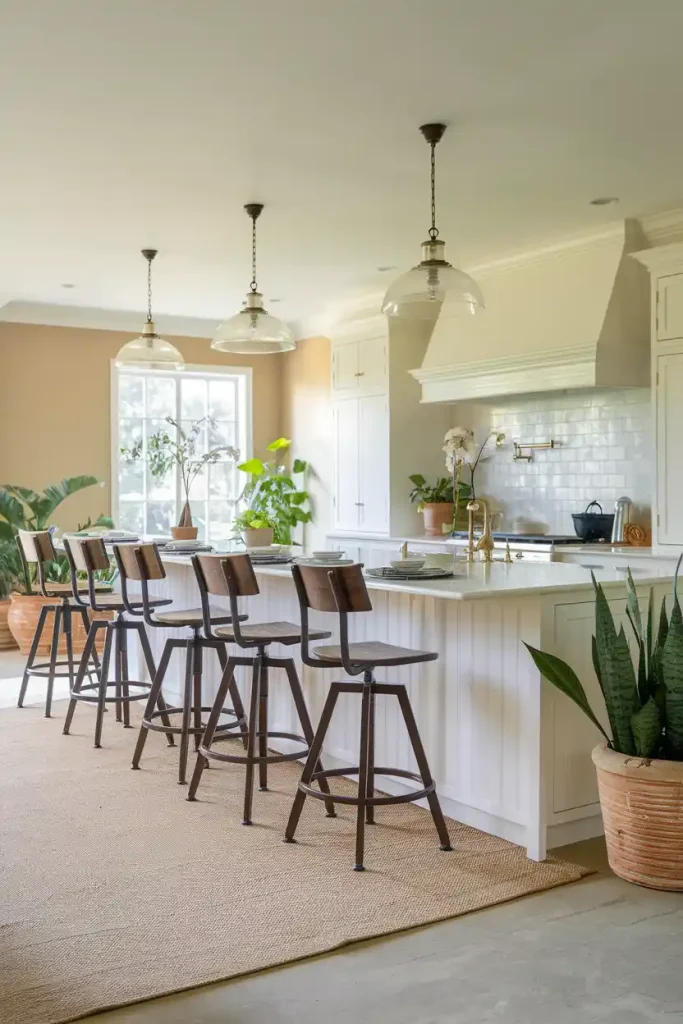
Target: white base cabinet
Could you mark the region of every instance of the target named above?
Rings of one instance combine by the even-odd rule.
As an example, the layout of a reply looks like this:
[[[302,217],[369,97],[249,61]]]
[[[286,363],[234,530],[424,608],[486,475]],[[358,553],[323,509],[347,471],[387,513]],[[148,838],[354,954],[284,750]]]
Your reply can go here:
[[[357,398],[342,399],[336,402],[333,409],[335,462],[333,505],[333,529],[338,530],[359,530],[371,533],[386,534],[389,529],[389,400],[387,395],[370,395]]]

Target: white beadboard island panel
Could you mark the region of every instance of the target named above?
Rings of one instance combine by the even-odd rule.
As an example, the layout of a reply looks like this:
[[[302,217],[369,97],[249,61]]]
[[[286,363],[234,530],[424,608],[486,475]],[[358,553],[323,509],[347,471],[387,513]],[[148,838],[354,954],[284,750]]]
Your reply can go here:
[[[590,752],[600,735],[567,700],[542,681],[522,641],[559,654],[575,666],[592,697],[597,688],[590,657],[590,638],[593,626],[593,599],[589,572],[578,566],[551,563],[531,565],[459,565],[462,575],[451,580],[396,583],[368,579],[374,612],[351,617],[351,639],[374,639],[439,652],[439,661],[377,673],[378,679],[392,679],[406,684],[446,815],[522,845],[533,859],[544,859],[547,848],[601,833],[602,829]],[[300,619],[291,572],[285,567],[256,568],[261,594],[245,603],[251,622]],[[323,755],[328,768],[357,765],[360,702],[350,694],[340,697]],[[416,770],[396,701],[389,697],[377,699],[377,763]],[[168,578],[159,584],[161,595],[172,597],[176,606],[197,607],[198,593],[189,558],[164,558]],[[302,667],[297,649],[274,647],[273,654],[294,655],[314,723],[318,721],[330,681],[340,676],[339,670]],[[270,686],[270,727],[279,731],[298,731],[287,684],[274,669]],[[644,602],[653,583],[658,598],[671,592],[671,570],[666,566],[636,582]],[[623,572],[598,572],[617,616],[623,616]],[[219,677],[217,660],[206,655],[205,696],[212,700]],[[182,670],[179,654],[164,689],[172,700],[179,701]],[[182,631],[149,630],[157,658],[165,639]],[[312,624],[336,631],[336,617],[313,613]],[[406,789],[398,780],[381,778],[378,786],[390,793]],[[239,675],[240,688],[246,693],[247,673]]]

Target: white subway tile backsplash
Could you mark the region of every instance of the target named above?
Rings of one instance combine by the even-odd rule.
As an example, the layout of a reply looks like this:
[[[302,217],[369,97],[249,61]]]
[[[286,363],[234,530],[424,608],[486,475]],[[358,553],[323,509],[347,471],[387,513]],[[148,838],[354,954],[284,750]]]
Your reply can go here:
[[[453,423],[472,427],[476,440],[482,440],[490,428],[506,432],[506,444],[480,465],[475,479],[477,494],[490,496],[503,511],[502,528],[515,529],[520,518],[543,525],[549,532],[573,533],[572,512],[581,511],[595,498],[610,512],[618,496],[627,495],[634,501],[637,517],[642,519],[649,514],[653,481],[653,453],[650,396],[649,389],[611,389],[598,391],[571,392],[524,396],[487,403],[463,403],[454,407]],[[512,441],[547,441],[552,439],[559,443],[556,449],[534,451],[532,463],[512,462]]]

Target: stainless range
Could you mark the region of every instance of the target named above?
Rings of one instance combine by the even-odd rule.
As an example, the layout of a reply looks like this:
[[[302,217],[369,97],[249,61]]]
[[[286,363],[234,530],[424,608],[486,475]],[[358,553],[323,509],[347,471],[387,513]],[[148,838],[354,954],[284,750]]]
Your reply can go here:
[[[556,546],[573,545],[581,546],[584,542],[574,535],[534,534],[519,534],[504,532],[493,532],[494,546],[493,560],[500,560],[504,558],[506,547],[508,543],[513,559],[540,562],[549,562],[554,560],[554,553]],[[452,534],[451,539],[458,547],[465,547],[467,543],[467,531],[457,531]]]

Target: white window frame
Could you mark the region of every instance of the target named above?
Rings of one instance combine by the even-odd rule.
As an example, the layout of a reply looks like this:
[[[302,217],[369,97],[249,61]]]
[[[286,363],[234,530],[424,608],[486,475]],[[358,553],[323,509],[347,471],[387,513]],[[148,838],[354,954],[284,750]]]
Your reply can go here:
[[[240,449],[240,461],[246,461],[253,456],[253,373],[251,367],[218,365],[186,364],[182,370],[155,370],[131,367],[134,373],[147,376],[182,377],[192,376],[205,378],[212,376],[229,375],[238,377],[240,433],[246,441]],[[110,362],[110,473],[111,503],[112,515],[116,521],[119,511],[119,493],[118,468],[120,451],[118,410],[119,404],[119,370],[113,358]]]

